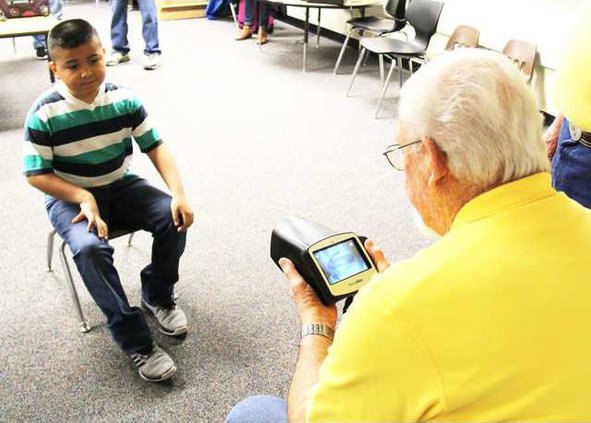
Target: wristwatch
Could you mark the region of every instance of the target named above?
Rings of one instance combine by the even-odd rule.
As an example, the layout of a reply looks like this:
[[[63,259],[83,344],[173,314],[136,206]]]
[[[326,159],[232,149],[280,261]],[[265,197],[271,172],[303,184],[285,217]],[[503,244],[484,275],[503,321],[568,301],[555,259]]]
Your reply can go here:
[[[302,329],[301,336],[302,338],[308,335],[318,335],[326,337],[332,341],[334,338],[335,331],[328,326],[320,323],[311,323],[302,325]]]

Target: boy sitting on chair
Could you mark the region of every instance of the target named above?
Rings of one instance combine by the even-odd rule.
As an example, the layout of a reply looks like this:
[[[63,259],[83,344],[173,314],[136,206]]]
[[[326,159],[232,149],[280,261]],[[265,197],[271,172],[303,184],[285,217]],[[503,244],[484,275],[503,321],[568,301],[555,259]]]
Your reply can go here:
[[[173,286],[178,279],[179,260],[185,248],[186,232],[193,222],[193,212],[186,199],[178,170],[170,152],[150,123],[143,105],[128,89],[105,82],[105,52],[95,29],[87,21],[75,19],[61,22],[52,29],[48,36],[49,66],[60,81],[51,89],[40,96],[29,111],[25,125],[24,172],[31,185],[47,194],[46,207],[51,223],[72,251],[74,260],[87,289],[107,318],[108,326],[117,345],[132,358],[143,379],[153,382],[166,380],[175,373],[176,367],[170,356],[155,344],[140,309],[130,306],[113,263],[113,249],[108,242],[109,227],[149,230],[154,236],[151,261],[141,272],[142,307],[157,318],[160,331],[169,336],[185,335],[187,331],[186,315],[174,302]],[[152,186],[145,180],[129,172],[133,149],[131,137],[150,159],[172,193],[172,197]]]

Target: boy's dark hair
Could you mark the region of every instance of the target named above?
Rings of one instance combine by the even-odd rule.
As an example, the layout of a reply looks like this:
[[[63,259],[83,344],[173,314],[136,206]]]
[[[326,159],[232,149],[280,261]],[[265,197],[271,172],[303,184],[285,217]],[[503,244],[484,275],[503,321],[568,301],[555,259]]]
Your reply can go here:
[[[100,39],[96,30],[90,23],[82,19],[70,19],[62,22],[53,27],[49,33],[47,42],[48,46],[48,51],[51,53],[55,48],[72,49],[89,42],[95,37],[100,41]]]

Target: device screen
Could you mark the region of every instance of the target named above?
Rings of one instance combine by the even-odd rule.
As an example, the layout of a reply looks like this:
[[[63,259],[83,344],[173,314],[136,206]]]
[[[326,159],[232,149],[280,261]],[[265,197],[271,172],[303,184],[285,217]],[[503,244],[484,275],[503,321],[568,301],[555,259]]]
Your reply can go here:
[[[319,264],[324,274],[331,285],[339,282],[361,272],[368,270],[370,267],[354,239],[349,239],[328,247],[324,248],[313,253]]]

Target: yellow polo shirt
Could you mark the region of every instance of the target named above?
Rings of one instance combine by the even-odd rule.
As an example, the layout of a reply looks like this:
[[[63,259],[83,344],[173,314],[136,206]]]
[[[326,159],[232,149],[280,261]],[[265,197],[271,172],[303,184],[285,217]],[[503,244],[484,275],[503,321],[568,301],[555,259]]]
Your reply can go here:
[[[448,421],[591,421],[591,212],[552,188],[549,173],[540,173],[501,186],[477,197],[465,205],[454,220],[451,230],[434,245],[410,259],[393,265],[363,288],[341,324],[311,395],[307,409],[307,421],[404,421],[425,420]]]

